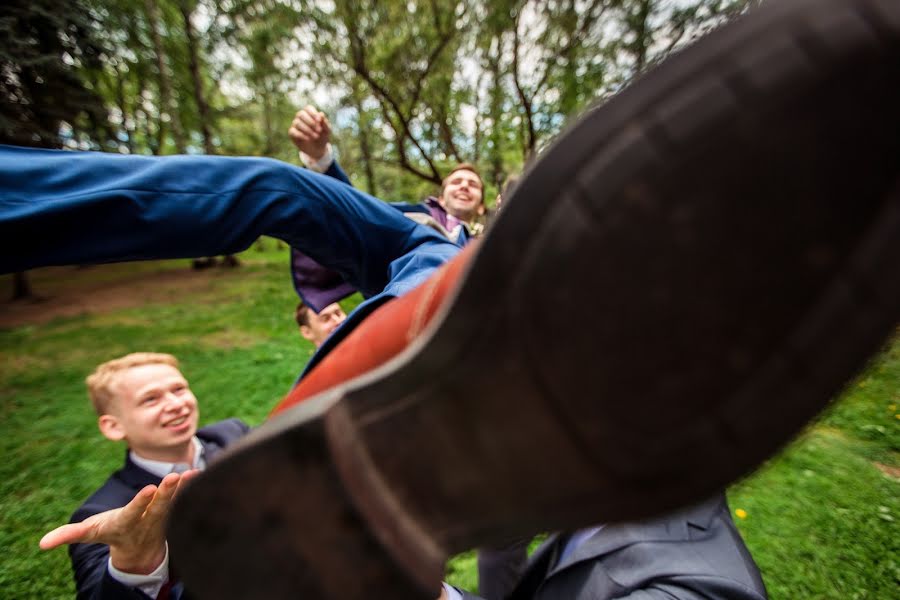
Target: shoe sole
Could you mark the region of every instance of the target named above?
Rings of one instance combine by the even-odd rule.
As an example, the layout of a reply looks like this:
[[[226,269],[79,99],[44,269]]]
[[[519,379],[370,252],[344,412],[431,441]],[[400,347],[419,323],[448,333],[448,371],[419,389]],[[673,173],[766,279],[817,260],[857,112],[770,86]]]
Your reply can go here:
[[[447,556],[480,544],[547,530],[650,516],[704,497],[746,474],[781,447],[832,398],[894,329],[900,311],[900,220],[900,5],[894,0],[802,0],[768,5],[702,40],[586,116],[559,139],[524,177],[454,293],[424,335],[400,356],[361,377],[302,404],[255,431],[186,489],[175,505],[168,538],[176,565],[188,588],[200,598],[364,598],[434,598]]]

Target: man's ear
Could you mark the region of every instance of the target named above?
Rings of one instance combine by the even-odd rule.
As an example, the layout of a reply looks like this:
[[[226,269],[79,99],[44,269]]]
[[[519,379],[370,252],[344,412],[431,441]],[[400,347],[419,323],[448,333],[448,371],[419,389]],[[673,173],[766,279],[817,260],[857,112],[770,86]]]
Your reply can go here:
[[[314,337],[314,333],[310,327],[306,325],[301,325],[299,328],[301,335],[306,339],[313,342]]]
[[[118,419],[113,415],[105,414],[98,417],[98,427],[103,435],[107,438],[113,441],[119,441],[125,438],[125,432]]]
[[[485,214],[486,208],[484,201],[482,201],[479,205],[477,209],[477,213],[479,216],[483,216]]]

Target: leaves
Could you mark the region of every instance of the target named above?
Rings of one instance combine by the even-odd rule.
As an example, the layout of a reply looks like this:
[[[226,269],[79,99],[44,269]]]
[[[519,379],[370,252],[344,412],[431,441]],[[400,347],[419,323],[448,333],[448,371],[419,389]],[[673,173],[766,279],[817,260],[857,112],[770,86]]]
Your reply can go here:
[[[9,142],[36,134],[50,144],[138,153],[197,152],[272,156],[293,162],[297,159],[285,132],[295,109],[313,102],[331,115],[342,163],[361,186],[391,199],[408,199],[435,192],[447,170],[455,163],[472,160],[482,165],[488,185],[494,192],[508,173],[517,171],[558,133],[565,122],[588,105],[615,92],[670,53],[742,11],[756,0],[458,0],[407,2],[374,0],[67,0],[63,2],[14,0],[0,19],[4,104],[0,127]],[[54,42],[43,47],[22,23],[36,23]],[[43,68],[58,89],[48,94],[32,73]],[[14,123],[28,123],[28,132],[12,135]]]
[[[43,147],[61,147],[64,136],[77,137],[82,131],[103,142],[109,134],[104,105],[90,78],[79,77],[79,70],[89,70],[95,66],[103,50],[92,33],[95,24],[80,0],[11,0],[5,5],[0,22],[0,95],[4,99],[0,109],[0,141],[19,145]]]

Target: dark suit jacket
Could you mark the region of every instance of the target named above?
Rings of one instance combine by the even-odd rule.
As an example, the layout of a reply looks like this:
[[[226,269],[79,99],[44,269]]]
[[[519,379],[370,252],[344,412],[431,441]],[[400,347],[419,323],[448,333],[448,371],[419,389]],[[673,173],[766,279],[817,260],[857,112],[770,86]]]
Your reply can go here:
[[[523,576],[510,596],[510,600],[603,600],[615,598],[672,600],[717,599],[763,600],[766,592],[758,570],[733,523],[723,495],[705,502],[653,520],[606,525],[586,540],[560,563],[556,559],[565,541],[563,536],[553,535],[534,554]],[[477,597],[464,592],[462,597],[472,600]]]
[[[108,571],[109,547],[103,544],[71,544],[69,550],[79,599],[106,600],[110,599],[145,600],[149,598],[137,589],[124,585],[112,578]],[[80,522],[95,514],[123,506],[129,502],[139,490],[150,484],[159,484],[161,479],[133,463],[126,452],[125,466],[113,474],[72,516],[70,522]],[[237,419],[229,419],[198,430],[197,435],[203,446],[206,460],[211,460],[219,450],[248,432],[249,426]],[[172,600],[180,598],[182,594],[181,585],[175,585],[169,595]]]

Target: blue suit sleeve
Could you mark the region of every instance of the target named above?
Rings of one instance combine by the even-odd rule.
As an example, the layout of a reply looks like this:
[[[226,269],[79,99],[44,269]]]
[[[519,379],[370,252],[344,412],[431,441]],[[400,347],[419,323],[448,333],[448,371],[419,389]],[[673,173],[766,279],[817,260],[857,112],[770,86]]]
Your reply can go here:
[[[379,294],[390,286],[403,265],[424,251],[440,253],[444,262],[459,250],[437,233],[406,218],[388,205],[331,177],[269,159],[193,155],[160,157],[20,148],[0,145],[0,272],[16,272],[41,266],[234,254],[248,248],[261,234],[278,238],[335,272],[368,297]]]
[[[324,173],[326,175],[336,179],[348,185],[353,185],[349,178],[340,166],[337,161],[338,160],[333,160],[330,166]]]

